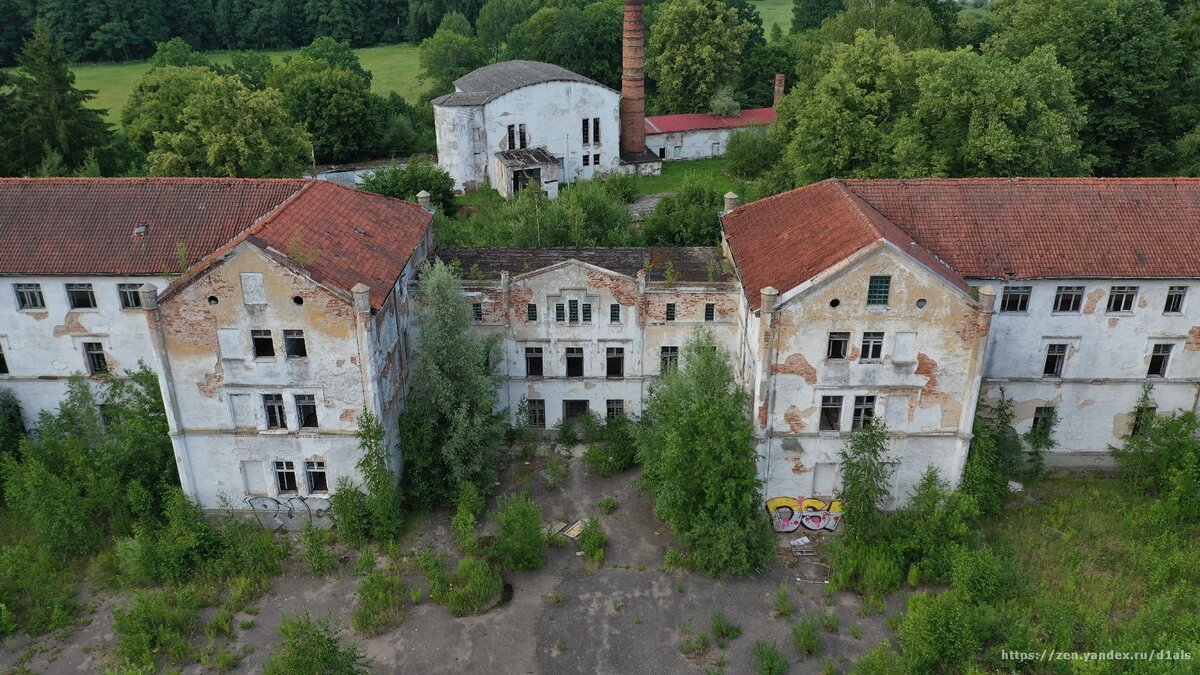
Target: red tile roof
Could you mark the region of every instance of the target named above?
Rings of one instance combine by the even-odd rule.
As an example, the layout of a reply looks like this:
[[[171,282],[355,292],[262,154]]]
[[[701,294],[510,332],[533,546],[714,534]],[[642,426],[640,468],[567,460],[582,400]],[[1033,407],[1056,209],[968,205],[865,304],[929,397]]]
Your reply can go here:
[[[886,239],[960,287],[964,278],[1169,278],[1200,277],[1200,178],[1068,178],[990,179],[827,180],[743,206],[723,216],[724,228],[750,304],[757,308],[761,288],[771,285],[784,293],[875,241]]]
[[[210,259],[250,236],[260,245],[273,247],[286,254],[293,237],[299,236],[307,249],[319,249],[322,255],[305,267],[317,280],[348,290],[360,281],[372,288],[371,299],[379,307],[433,218],[416,205],[315,180],[281,179],[203,179],[179,178],[94,179],[0,179],[0,275],[155,275],[177,270],[177,248],[182,244],[192,261]],[[144,235],[135,234],[139,225],[146,225]]]
[[[715,129],[726,129],[775,123],[776,113],[773,108],[743,109],[738,116],[719,116],[707,114],[683,114],[645,117],[645,131],[646,135]]]

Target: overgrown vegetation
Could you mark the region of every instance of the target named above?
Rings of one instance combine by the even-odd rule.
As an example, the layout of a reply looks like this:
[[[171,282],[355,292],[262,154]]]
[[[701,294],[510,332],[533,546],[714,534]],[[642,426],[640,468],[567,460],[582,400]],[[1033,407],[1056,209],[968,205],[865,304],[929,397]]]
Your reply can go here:
[[[637,449],[635,433],[636,423],[624,414],[617,414],[605,420],[592,441],[584,455],[584,461],[592,472],[603,477],[631,468],[636,461]]]
[[[579,536],[580,546],[586,560],[593,565],[598,566],[603,563],[605,556],[605,550],[608,540],[607,534],[603,530],[596,518],[590,517],[585,522]]]
[[[339,477],[336,490],[331,499],[333,518],[343,539],[352,546],[359,545],[368,540],[383,542],[392,541],[403,532],[405,525],[402,509],[402,493],[395,473],[389,465],[384,446],[384,430],[381,422],[370,410],[364,410],[358,415],[356,434],[361,455],[356,464],[363,481],[361,487],[345,476]]]
[[[376,568],[360,581],[356,594],[357,602],[354,612],[351,617],[351,624],[355,630],[368,637],[378,635],[399,625],[406,618],[406,610],[403,604],[407,591],[399,574],[393,569],[388,570]]]
[[[263,669],[264,675],[290,675],[294,673],[336,673],[340,675],[354,675],[368,672],[369,660],[356,644],[344,645],[340,639],[334,623],[328,618],[316,620],[307,614],[296,617],[285,618],[280,625],[281,642],[267,660]]]
[[[499,558],[506,569],[521,570],[532,570],[542,566],[546,560],[546,539],[540,506],[528,495],[523,493],[501,497],[498,502],[496,514],[498,532],[491,552]]]

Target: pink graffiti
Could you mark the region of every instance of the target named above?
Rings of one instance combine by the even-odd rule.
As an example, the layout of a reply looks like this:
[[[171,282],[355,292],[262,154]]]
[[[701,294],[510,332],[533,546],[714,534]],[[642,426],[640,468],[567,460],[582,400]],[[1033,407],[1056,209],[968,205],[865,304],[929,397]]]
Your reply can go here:
[[[826,500],[813,497],[804,498],[776,497],[766,501],[766,509],[771,516],[774,528],[778,532],[793,532],[802,527],[810,531],[817,531],[821,530],[836,531],[840,523],[842,515],[842,504],[840,500]]]

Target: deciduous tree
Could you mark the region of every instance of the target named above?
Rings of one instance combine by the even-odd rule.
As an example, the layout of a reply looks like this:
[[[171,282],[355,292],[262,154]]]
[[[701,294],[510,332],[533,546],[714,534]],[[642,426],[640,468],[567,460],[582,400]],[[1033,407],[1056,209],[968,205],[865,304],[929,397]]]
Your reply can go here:
[[[718,0],[669,0],[660,8],[658,18],[651,28],[647,50],[646,69],[657,83],[658,105],[660,111],[670,113],[704,112],[708,102],[720,87],[736,81],[738,61],[752,32],[752,25],[735,9]]]

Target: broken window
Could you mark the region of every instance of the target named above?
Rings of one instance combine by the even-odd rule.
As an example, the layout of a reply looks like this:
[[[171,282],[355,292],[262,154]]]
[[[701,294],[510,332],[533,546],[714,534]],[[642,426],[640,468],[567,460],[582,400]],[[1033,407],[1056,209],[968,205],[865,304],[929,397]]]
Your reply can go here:
[[[599,153],[595,153],[594,155],[593,153],[592,161],[593,165],[598,166],[600,165],[600,155]]]
[[[294,462],[290,461],[275,461],[275,470],[277,482],[277,488],[279,493],[297,492],[297,483]]]
[[[1160,377],[1165,377],[1168,365],[1169,359],[1173,346],[1172,344],[1155,344],[1153,346],[1147,376]]]
[[[623,366],[624,362],[624,351],[622,347],[608,347],[606,350],[606,376],[609,378],[618,379],[623,378],[624,374]]]
[[[44,298],[39,284],[33,283],[27,283],[25,284],[15,284],[14,288],[16,292],[18,308],[22,310],[37,309],[45,309]]]
[[[536,322],[538,318],[537,309],[537,305],[530,302],[527,306],[527,320],[530,322]]]
[[[875,416],[875,409],[876,397],[872,395],[868,396],[855,396],[852,423],[852,429],[859,429],[871,423]]]
[[[578,301],[574,300],[570,300],[568,303],[568,315],[570,323],[579,323],[579,316]]]
[[[304,395],[296,395],[295,399],[297,411],[297,417],[300,428],[309,428],[313,429],[318,428],[317,407],[315,399],[315,395],[308,394]]]
[[[1129,312],[1133,310],[1134,304],[1138,291],[1138,286],[1112,286],[1110,292],[1107,309],[1108,312]]]
[[[1061,376],[1067,352],[1068,344],[1051,344],[1047,346],[1047,354],[1043,372],[1044,376],[1057,377]]]
[[[328,485],[325,461],[305,461],[305,469],[309,493],[328,492]]]
[[[606,419],[611,420],[624,414],[624,401],[620,399],[608,399],[606,402]]]
[[[582,136],[582,144],[586,145],[590,144],[590,121],[588,118],[584,118],[581,120]]]
[[[590,158],[591,158],[590,154],[585,153],[582,157],[582,165],[586,167],[590,165]]]
[[[1181,313],[1183,303],[1187,290],[1187,286],[1171,286],[1169,288],[1164,308],[1164,313]]]
[[[527,146],[526,124],[519,124],[519,128],[518,132],[519,138],[519,148],[524,150]]]
[[[861,360],[880,360],[882,357],[882,349],[884,336],[884,332],[864,332],[862,341],[861,356]]]
[[[88,283],[67,283],[66,288],[69,302],[69,306],[73,309],[81,309],[96,308],[97,306],[93,290],[92,284]]]
[[[1141,435],[1149,431],[1156,417],[1157,408],[1154,406],[1140,406],[1134,409],[1133,418],[1130,431],[1134,435]]]
[[[507,125],[507,149],[516,149],[516,129],[515,125]]]
[[[9,369],[4,351],[2,346],[0,346],[0,374],[9,374]]]
[[[674,321],[676,318],[676,307],[675,303],[667,303],[665,317],[666,315],[666,321]]]
[[[583,377],[584,366],[583,347],[566,347],[566,377]]]
[[[563,303],[557,303],[555,309],[555,316],[557,322],[565,322],[565,309]]]
[[[85,355],[85,361],[89,374],[94,376],[103,374],[108,372],[106,357],[101,342],[84,342],[83,347]]]
[[[1057,286],[1053,312],[1057,312],[1074,313],[1079,311],[1081,306],[1084,293],[1084,286]]]
[[[677,346],[661,346],[660,367],[663,372],[669,369],[678,367],[679,354],[679,350]]]
[[[1000,312],[1028,312],[1028,305],[1032,289],[1028,286],[1011,286],[1004,288],[1000,308]]]
[[[481,322],[483,317],[482,303],[472,303],[472,317],[475,322]]]
[[[532,377],[539,378],[543,376],[543,349],[540,347],[525,347],[526,377]]]
[[[711,322],[715,320],[715,303],[706,303],[704,313],[704,321]]]
[[[839,360],[847,358],[849,348],[850,332],[831,332],[828,337],[827,358],[832,359]]]
[[[536,428],[543,429],[546,427],[545,406],[545,401],[542,399],[527,399],[528,409],[528,423],[531,428]]]
[[[282,394],[264,394],[263,397],[264,410],[266,418],[267,428],[272,429],[281,429],[286,428],[286,418]]]
[[[843,396],[822,396],[821,403],[819,430],[824,431],[840,431],[841,415],[843,400]]]
[[[600,124],[600,118],[597,117],[592,120],[593,133],[592,134],[592,142],[598,145],[601,141]]]
[[[621,319],[621,314],[620,305],[617,303],[611,303],[609,312],[610,318],[610,323],[620,323]]]
[[[871,276],[869,280],[867,298],[867,305],[887,305],[889,301],[891,276],[882,275],[884,276]]]
[[[1040,406],[1035,408],[1032,424],[1032,430],[1038,432],[1048,432],[1054,420],[1055,410],[1054,406]]]
[[[272,335],[270,330],[251,330],[253,349],[255,358],[270,358],[275,356]]]
[[[589,303],[582,303],[582,323],[591,323],[592,319],[592,305]]]
[[[306,343],[303,330],[295,329],[283,330],[285,353],[287,359],[298,359],[307,357]]]
[[[131,283],[118,284],[118,289],[120,301],[120,305],[122,309],[141,308],[141,302],[139,290],[140,285]]]

